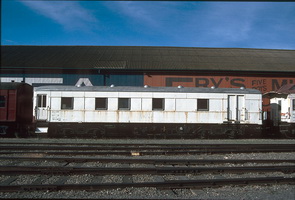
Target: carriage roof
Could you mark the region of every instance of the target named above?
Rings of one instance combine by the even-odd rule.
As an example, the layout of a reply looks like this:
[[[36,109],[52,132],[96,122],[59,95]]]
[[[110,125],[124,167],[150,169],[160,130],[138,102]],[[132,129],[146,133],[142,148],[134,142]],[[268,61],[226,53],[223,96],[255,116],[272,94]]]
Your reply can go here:
[[[37,87],[36,86],[35,91],[62,91],[85,92],[150,92],[173,93],[227,93],[250,94],[260,94],[262,93],[258,90],[254,89],[242,88],[208,88],[188,87],[184,87],[180,86],[176,87],[151,87],[147,86],[143,87],[131,86],[83,86],[79,87],[75,86],[62,86],[52,85],[50,86],[43,86]]]

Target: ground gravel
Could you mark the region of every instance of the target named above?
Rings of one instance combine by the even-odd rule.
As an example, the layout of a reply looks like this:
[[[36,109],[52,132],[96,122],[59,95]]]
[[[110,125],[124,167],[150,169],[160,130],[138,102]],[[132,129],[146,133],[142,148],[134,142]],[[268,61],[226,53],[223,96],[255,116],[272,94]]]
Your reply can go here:
[[[295,185],[283,184],[284,185],[275,184],[270,185],[250,186],[227,186],[216,188],[190,189],[173,189],[141,188],[121,188],[109,190],[91,191],[45,191],[23,192],[13,192],[15,193],[0,192],[0,199],[10,199],[14,198],[21,199],[41,199],[68,198],[85,199],[89,198],[94,199],[152,199],[223,199],[234,200],[238,199],[253,200],[259,199],[278,200],[295,200]],[[295,159],[295,153],[252,153],[250,154],[211,154],[168,156],[170,155],[144,156],[118,156],[114,155],[106,156],[95,156],[102,158],[132,158],[136,159],[138,158],[181,159],[276,159]],[[108,183],[121,183],[125,180],[123,175],[102,175],[104,176],[84,174],[82,175],[73,175],[65,180],[64,176],[52,175],[42,175],[42,184],[52,184],[64,180],[65,184],[90,183],[97,183],[101,184]],[[4,160],[0,165],[29,166],[29,165],[42,166],[56,166],[79,167],[99,167],[114,168],[127,166],[119,163],[102,163],[98,162],[80,163],[68,163],[51,161],[35,162],[13,160],[13,157],[24,156],[20,154],[8,154],[5,156],[10,156],[12,160]],[[187,179],[191,180],[229,178],[252,177],[268,177],[272,176],[295,177],[295,173],[287,174],[278,172],[273,173],[219,174],[188,174],[179,176],[177,175],[166,175],[161,177],[165,180],[183,180]],[[95,143],[110,144],[114,142],[123,144],[126,143],[160,144],[164,142],[163,140],[72,140],[48,139],[44,140],[38,139],[29,139],[26,141],[37,142],[54,142],[59,143],[64,142]],[[212,144],[233,143],[233,140],[170,140],[165,142],[175,144]],[[40,175],[22,175],[17,177],[16,181],[12,182],[11,185],[21,185],[30,184],[40,181]],[[295,140],[239,140],[234,142],[239,144],[250,143],[248,144],[263,143],[274,144],[280,142],[286,144],[295,144]],[[158,180],[152,175],[131,175],[133,183],[149,182],[153,182]],[[173,167],[172,165],[130,164],[129,168],[138,167]],[[254,166],[256,163],[251,163],[235,164],[227,163],[225,164],[216,164],[213,166]],[[0,178],[0,183],[14,177],[1,175]],[[40,157],[44,156],[53,157],[52,155],[47,155],[35,154],[35,156]],[[197,167],[200,166],[204,167],[210,165],[189,165]],[[176,167],[187,166],[185,165],[173,165]],[[270,165],[266,163],[259,163],[259,165]],[[6,141],[16,141],[13,138]],[[282,163],[287,165],[295,163]],[[73,157],[82,157],[81,155]]]

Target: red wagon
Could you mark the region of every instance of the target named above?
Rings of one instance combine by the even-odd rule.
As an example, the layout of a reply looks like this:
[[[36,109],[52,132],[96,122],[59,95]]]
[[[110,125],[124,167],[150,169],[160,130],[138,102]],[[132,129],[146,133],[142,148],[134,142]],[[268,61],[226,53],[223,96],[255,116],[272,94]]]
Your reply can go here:
[[[33,94],[33,88],[30,84],[22,83],[10,82],[12,83],[0,83],[0,136],[5,137],[24,137],[28,136],[33,129],[33,100],[32,102]]]

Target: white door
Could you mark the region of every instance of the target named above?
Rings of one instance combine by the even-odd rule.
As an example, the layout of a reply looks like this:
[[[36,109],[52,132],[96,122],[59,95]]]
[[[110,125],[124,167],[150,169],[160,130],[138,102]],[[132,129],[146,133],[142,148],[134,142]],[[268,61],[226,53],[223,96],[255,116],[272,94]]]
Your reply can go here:
[[[37,106],[36,111],[36,120],[42,120],[40,121],[47,120],[48,113],[48,109],[49,107],[47,105],[47,95],[43,94],[39,94],[37,95],[36,108]]]
[[[238,95],[237,98],[237,119],[235,120],[240,121],[244,121],[245,119],[245,108],[244,110],[245,106],[245,99],[243,95]]]
[[[228,114],[227,112],[228,117],[228,121],[241,121],[245,120],[245,113],[244,109],[245,103],[245,99],[243,95],[228,95]]]

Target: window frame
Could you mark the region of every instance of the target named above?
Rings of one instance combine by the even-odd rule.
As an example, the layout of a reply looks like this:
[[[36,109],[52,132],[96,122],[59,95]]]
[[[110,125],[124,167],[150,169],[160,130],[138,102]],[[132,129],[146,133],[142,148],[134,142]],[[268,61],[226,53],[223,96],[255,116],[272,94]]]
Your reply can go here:
[[[131,108],[131,98],[118,98],[118,110],[130,110]],[[127,106],[128,107],[121,107],[122,105],[123,104],[121,103],[126,104],[126,102],[121,102],[123,101],[127,101]]]
[[[37,108],[46,108],[47,104],[47,95],[45,94],[37,94]],[[44,105],[45,103],[45,107]]]
[[[95,110],[107,110],[108,108],[108,98],[100,97],[96,97],[95,100]],[[98,107],[98,100],[104,100],[104,107]],[[101,101],[100,103],[102,103]]]
[[[152,98],[152,110],[155,111],[164,111],[165,109],[165,98]],[[159,105],[161,104],[161,107],[155,107],[156,105],[160,104]],[[155,102],[158,101],[160,102]]]
[[[72,97],[61,97],[61,110],[73,110],[74,108],[74,98]],[[71,104],[68,108],[68,105],[67,107],[63,107],[63,99],[65,101],[67,99],[71,101],[70,105]],[[67,103],[69,102],[64,102]]]
[[[197,99],[197,111],[209,111],[209,99]],[[206,108],[202,108],[205,106],[203,104],[205,103],[206,101]]]

